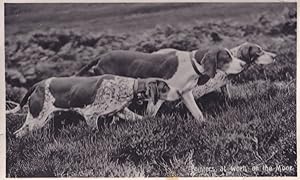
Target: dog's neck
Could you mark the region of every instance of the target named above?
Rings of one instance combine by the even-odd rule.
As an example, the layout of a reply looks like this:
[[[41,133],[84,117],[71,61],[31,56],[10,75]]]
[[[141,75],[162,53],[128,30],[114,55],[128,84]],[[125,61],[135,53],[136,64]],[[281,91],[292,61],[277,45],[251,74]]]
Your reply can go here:
[[[191,63],[195,72],[199,75],[198,81],[197,83],[198,85],[202,85],[206,83],[209,79],[209,76],[208,76],[204,74],[204,70],[202,66],[197,62],[196,57],[195,57],[198,50],[195,50],[190,53],[190,55]]]
[[[198,50],[195,50],[190,52],[190,57],[193,68],[196,73],[200,76],[202,76],[204,72],[204,70],[202,66],[201,67],[200,63],[197,62],[196,57],[195,57]]]

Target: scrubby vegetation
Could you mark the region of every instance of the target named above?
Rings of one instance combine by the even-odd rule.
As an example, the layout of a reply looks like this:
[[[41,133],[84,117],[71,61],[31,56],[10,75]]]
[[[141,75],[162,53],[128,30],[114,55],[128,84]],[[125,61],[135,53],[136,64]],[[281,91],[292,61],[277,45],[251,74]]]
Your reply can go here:
[[[15,139],[12,133],[19,128],[25,119],[25,114],[8,115],[6,121],[7,146],[6,159],[6,177],[77,176],[125,177],[133,176],[296,176],[296,170],[296,48],[296,24],[295,15],[291,11],[279,12],[276,19],[265,14],[258,14],[251,23],[233,20],[209,20],[179,28],[171,26],[163,27],[158,26],[141,34],[117,34],[105,32],[93,33],[88,33],[70,29],[51,29],[47,31],[35,31],[17,36],[8,36],[5,41],[6,70],[6,96],[7,100],[19,101],[22,96],[33,83],[52,76],[70,76],[93,59],[108,51],[115,49],[123,49],[147,52],[152,52],[162,48],[175,48],[183,50],[191,50],[209,46],[220,45],[230,48],[247,41],[259,44],[264,48],[278,54],[276,63],[263,67],[255,66],[234,78],[231,88],[232,99],[219,93],[213,93],[203,97],[196,102],[203,111],[207,119],[206,123],[198,123],[182,105],[178,106],[167,104],[163,106],[159,116],[155,118],[146,118],[142,121],[109,123],[109,120],[100,120],[101,131],[92,134],[89,128],[75,117],[67,119],[80,123],[57,128],[60,119],[55,119],[45,128],[21,139]],[[278,168],[283,165],[286,169]]]

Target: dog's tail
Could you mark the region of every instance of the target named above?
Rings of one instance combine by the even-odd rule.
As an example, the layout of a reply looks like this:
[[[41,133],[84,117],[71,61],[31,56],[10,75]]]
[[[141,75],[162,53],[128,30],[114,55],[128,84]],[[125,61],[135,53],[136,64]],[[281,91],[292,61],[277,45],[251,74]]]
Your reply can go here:
[[[37,86],[37,84],[36,84],[32,86],[27,92],[23,98],[20,104],[19,104],[14,108],[10,110],[6,110],[6,114],[10,114],[15,113],[22,109],[25,104],[27,103],[28,99],[32,93],[33,93]]]
[[[74,76],[81,76],[94,66],[97,64],[100,59],[101,58],[98,58],[92,61],[88,64],[83,67],[76,73],[75,74]]]

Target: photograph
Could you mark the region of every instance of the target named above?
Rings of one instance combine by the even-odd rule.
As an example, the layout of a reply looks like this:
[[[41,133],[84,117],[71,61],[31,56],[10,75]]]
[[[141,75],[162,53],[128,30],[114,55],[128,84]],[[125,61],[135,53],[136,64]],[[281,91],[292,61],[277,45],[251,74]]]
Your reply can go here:
[[[92,177],[96,178],[167,177],[288,177],[297,178],[296,72],[297,50],[297,2],[158,2],[153,3],[147,2],[106,2],[20,3],[4,2],[4,10],[5,102],[4,157],[6,178],[56,177],[75,178]]]

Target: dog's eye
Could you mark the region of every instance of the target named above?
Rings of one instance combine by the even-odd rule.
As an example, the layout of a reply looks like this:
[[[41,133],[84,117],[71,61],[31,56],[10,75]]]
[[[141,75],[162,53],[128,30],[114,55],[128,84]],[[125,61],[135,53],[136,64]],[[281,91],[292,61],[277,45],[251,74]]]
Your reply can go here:
[[[258,55],[262,55],[263,54],[263,50],[260,48],[259,48],[256,54]]]
[[[162,93],[166,93],[168,90],[168,88],[165,84],[161,90]]]
[[[262,54],[263,52],[261,48],[259,47],[255,47],[257,46],[253,47],[250,49],[250,56],[252,53],[252,56],[258,55],[258,56]]]

